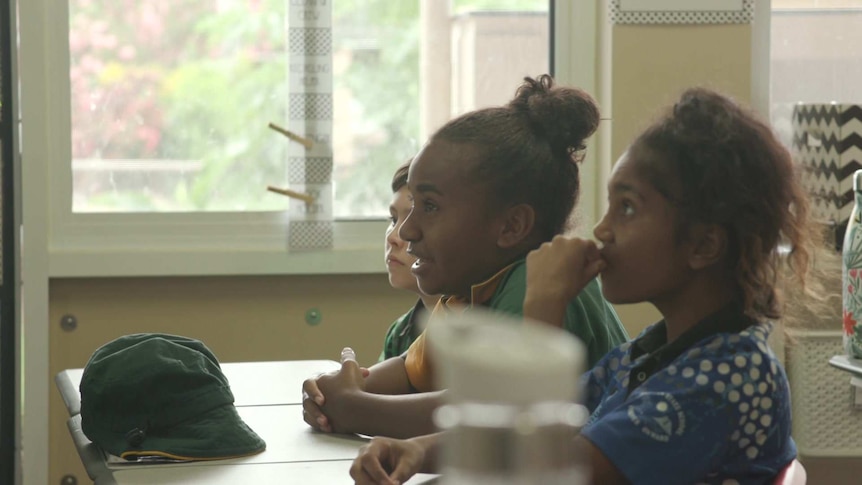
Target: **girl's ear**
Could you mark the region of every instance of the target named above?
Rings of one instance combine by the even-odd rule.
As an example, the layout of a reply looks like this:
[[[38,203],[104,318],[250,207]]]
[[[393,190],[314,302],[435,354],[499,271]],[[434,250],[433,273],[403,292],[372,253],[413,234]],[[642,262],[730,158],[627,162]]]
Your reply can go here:
[[[502,215],[503,219],[501,229],[497,239],[497,243],[498,247],[506,249],[514,247],[526,240],[532,233],[535,223],[535,212],[531,205],[525,204],[519,204],[506,209]]]
[[[692,244],[689,256],[689,266],[695,270],[700,270],[715,264],[724,258],[728,246],[727,235],[725,228],[717,224],[697,224],[689,230],[689,237]]]

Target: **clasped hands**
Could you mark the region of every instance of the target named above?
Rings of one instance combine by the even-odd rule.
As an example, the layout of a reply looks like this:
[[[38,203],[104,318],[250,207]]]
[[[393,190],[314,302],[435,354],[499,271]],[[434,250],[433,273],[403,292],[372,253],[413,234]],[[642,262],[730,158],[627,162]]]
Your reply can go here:
[[[342,353],[341,366],[339,370],[319,375],[303,382],[303,420],[314,429],[322,432],[349,433],[353,432],[349,417],[352,398],[357,396],[365,391],[365,379],[369,373],[368,369],[360,367],[356,361],[352,350],[346,348]]]
[[[307,424],[316,430],[327,433],[354,433],[355,426],[351,421],[354,398],[365,392],[365,379],[369,374],[369,370],[358,366],[352,349],[347,348],[342,352],[341,369],[303,381],[303,418]],[[388,438],[376,437],[360,449],[359,455],[352,465],[350,473],[357,484],[369,484],[398,485],[419,471],[425,460],[425,449],[413,440],[396,440]]]

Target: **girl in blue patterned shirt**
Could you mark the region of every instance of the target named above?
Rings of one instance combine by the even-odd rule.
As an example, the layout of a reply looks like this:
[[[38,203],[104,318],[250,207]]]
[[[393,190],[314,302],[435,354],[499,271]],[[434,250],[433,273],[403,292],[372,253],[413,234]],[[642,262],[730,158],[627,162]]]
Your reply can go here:
[[[638,338],[613,350],[587,374],[586,403],[592,414],[579,439],[590,452],[595,483],[728,484],[769,483],[797,454],[791,435],[790,395],[786,374],[765,341],[773,327],[768,322],[781,316],[777,288],[781,263],[789,263],[799,281],[803,283],[816,235],[808,219],[808,201],[798,182],[791,156],[775,137],[769,127],[725,97],[704,89],[688,90],[668,113],[639,137],[615,166],[609,185],[609,211],[593,231],[600,245],[581,240],[556,240],[532,256],[535,301],[554,308],[555,295],[576,288],[586,275],[601,271],[604,296],[613,303],[651,302],[662,314],[663,320],[645,330]],[[570,271],[549,273],[556,267],[567,267]],[[786,257],[782,259],[780,243],[786,243]]]

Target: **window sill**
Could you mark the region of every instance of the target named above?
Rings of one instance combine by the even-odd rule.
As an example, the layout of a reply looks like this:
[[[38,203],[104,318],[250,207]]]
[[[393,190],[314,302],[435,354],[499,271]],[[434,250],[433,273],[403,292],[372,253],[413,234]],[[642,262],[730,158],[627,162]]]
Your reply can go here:
[[[385,272],[382,240],[387,221],[335,222],[334,247],[330,249],[312,250],[289,250],[283,233],[276,237],[236,237],[219,241],[209,240],[205,243],[176,244],[180,239],[172,240],[174,244],[152,241],[145,243],[137,238],[137,244],[127,244],[119,239],[95,238],[85,241],[78,238],[64,239],[65,244],[53,244],[49,251],[49,278],[85,277],[190,276],[268,275],[335,274],[364,274]]]
[[[285,251],[250,250],[242,251],[161,251],[129,250],[108,252],[84,251],[54,252],[50,254],[49,273],[51,278],[76,277],[182,276],[324,274],[346,274],[381,273],[385,271],[382,249],[369,249],[291,252]]]

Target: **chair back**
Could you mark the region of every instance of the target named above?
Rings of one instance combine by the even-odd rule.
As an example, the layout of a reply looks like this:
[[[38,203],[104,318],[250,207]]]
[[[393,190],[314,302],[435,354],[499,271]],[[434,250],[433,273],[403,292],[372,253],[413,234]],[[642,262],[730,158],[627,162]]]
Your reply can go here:
[[[779,474],[773,483],[775,485],[805,485],[807,480],[806,470],[798,460],[795,459],[787,465]]]

